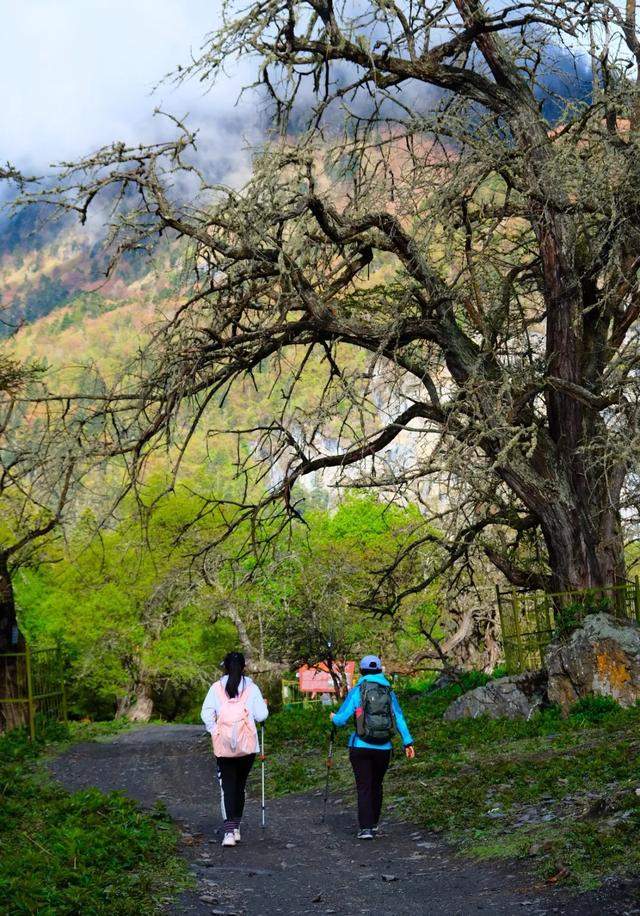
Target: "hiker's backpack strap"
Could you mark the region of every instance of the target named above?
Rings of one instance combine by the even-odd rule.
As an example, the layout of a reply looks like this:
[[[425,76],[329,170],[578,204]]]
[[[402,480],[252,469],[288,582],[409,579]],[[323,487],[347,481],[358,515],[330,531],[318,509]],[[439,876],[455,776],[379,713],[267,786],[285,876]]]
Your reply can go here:
[[[360,697],[360,701],[354,712],[354,718],[355,730],[358,737],[364,738],[366,731],[365,713],[366,703],[366,689],[368,682],[364,681],[361,681],[358,686]]]
[[[243,678],[245,685],[243,691],[233,698],[232,698],[227,694],[226,689],[221,680],[215,683],[215,688],[221,705],[230,701],[242,701],[245,706],[250,692],[251,685],[249,684]]]

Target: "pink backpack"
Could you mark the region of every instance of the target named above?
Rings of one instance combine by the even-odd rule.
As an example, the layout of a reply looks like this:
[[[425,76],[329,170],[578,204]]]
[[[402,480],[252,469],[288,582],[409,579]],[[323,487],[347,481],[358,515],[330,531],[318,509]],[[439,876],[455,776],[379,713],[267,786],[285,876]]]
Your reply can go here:
[[[218,757],[237,757],[251,754],[256,752],[257,738],[256,726],[246,706],[245,701],[250,687],[234,698],[229,697],[222,683],[218,681],[215,686],[220,705],[212,737],[214,754]]]

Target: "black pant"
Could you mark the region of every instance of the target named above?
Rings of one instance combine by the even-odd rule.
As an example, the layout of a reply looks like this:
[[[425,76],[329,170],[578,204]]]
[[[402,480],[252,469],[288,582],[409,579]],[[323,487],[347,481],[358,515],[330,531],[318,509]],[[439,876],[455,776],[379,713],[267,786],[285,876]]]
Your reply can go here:
[[[256,756],[256,753],[232,758],[217,757],[218,780],[221,788],[222,813],[226,832],[239,827],[245,805],[245,789],[248,777]]]
[[[391,757],[391,751],[363,748],[350,748],[349,756],[355,777],[357,792],[359,825],[361,829],[372,828],[379,823],[383,797],[383,782]]]

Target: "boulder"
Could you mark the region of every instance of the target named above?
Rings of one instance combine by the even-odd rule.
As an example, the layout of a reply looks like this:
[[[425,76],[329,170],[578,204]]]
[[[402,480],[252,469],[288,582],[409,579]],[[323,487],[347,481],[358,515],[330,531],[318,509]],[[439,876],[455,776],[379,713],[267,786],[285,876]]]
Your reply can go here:
[[[458,683],[462,672],[457,670],[448,670],[440,673],[427,692],[429,693],[446,688]]]
[[[640,626],[629,620],[615,617],[605,612],[587,616],[579,627],[568,636],[554,640],[547,647],[544,660],[548,675],[548,693],[550,701],[559,704],[565,714],[578,699],[590,694],[613,698],[623,706],[630,706],[640,699]]]
[[[468,717],[475,718],[485,715],[491,718],[529,719],[535,710],[546,704],[546,676],[544,672],[528,672],[523,674],[502,678],[489,682],[485,686],[473,689],[455,700],[444,713],[444,719],[450,721]]]

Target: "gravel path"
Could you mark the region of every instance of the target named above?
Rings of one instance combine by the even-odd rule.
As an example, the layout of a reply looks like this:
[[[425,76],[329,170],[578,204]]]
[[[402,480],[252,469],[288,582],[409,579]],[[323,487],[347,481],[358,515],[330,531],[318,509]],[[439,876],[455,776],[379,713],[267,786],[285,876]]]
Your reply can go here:
[[[268,802],[268,825],[264,834],[259,825],[258,797],[248,798],[243,845],[223,850],[220,846],[219,798],[209,740],[200,727],[175,725],[138,728],[106,741],[76,745],[50,763],[53,773],[70,791],[94,785],[104,791],[120,790],[148,806],[161,799],[183,831],[184,853],[197,880],[197,889],[183,895],[170,911],[176,914],[221,914],[243,916],[322,914],[384,916],[407,913],[428,916],[510,916],[514,914],[588,916],[640,914],[640,906],[634,905],[631,892],[617,886],[577,898],[538,885],[519,865],[481,864],[456,856],[440,839],[409,825],[391,824],[375,843],[358,843],[354,837],[354,810],[333,797],[325,825],[320,824],[322,801],[318,794],[290,796]],[[256,779],[251,792],[259,790]]]

